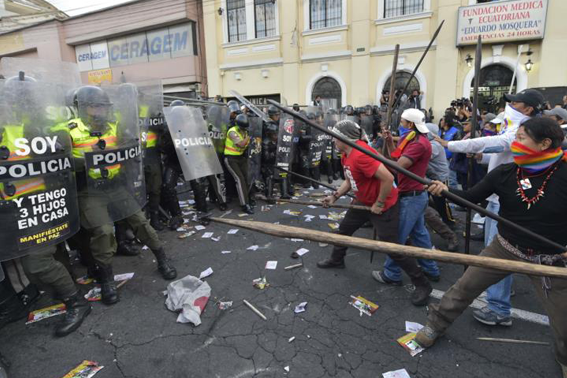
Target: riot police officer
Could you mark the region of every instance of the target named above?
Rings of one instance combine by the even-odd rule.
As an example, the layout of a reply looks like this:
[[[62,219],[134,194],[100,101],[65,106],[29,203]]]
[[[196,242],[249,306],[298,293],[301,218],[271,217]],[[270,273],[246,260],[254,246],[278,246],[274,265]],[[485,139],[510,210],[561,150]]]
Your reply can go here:
[[[261,171],[263,179],[265,183],[265,194],[269,199],[273,198],[274,181],[278,175],[274,172],[275,168],[277,151],[278,135],[278,128],[272,123],[266,124],[265,135],[262,141],[262,146],[261,150],[262,156]]]
[[[71,135],[79,196],[79,205],[82,227],[90,233],[90,249],[96,263],[101,285],[102,302],[106,304],[113,304],[119,301],[111,264],[113,255],[116,251],[116,241],[111,222],[125,218],[137,238],[151,249],[156,258],[159,271],[164,279],[171,280],[177,276],[177,272],[169,262],[162,244],[155,231],[150,225],[142,211],[139,201],[145,202],[145,190],[143,186],[141,161],[135,155],[140,152],[139,133],[136,106],[137,99],[122,95],[117,95],[115,100],[123,104],[114,110],[120,115],[120,121],[115,123],[111,116],[111,109],[113,105],[106,91],[98,87],[90,86],[83,86],[75,93],[75,103],[80,117],[56,126],[56,130]],[[122,154],[126,159],[116,165],[122,146],[127,147],[128,154]],[[114,163],[106,164],[107,158]]]
[[[225,164],[229,172],[233,177],[236,183],[236,188],[238,192],[239,200],[243,211],[248,214],[255,213],[250,205],[250,186],[248,182],[248,164],[246,151],[250,143],[250,137],[248,133],[248,129],[249,125],[247,116],[240,114],[235,117],[236,126],[234,126],[229,129],[226,141],[224,154],[225,156]]]

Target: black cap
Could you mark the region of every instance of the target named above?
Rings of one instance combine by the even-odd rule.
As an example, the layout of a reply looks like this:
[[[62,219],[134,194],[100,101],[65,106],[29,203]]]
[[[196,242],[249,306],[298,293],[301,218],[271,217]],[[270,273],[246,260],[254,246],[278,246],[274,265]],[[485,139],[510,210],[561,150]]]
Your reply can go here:
[[[507,102],[522,102],[540,111],[545,101],[543,94],[537,90],[533,89],[527,89],[515,94],[505,94],[504,97]]]

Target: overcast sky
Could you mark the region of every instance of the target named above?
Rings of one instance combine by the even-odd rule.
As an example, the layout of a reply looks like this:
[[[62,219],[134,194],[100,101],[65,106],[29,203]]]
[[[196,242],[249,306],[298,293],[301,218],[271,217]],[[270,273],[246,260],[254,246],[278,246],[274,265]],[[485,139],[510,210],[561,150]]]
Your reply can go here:
[[[132,0],[46,0],[50,3],[59,9],[65,12],[71,16],[75,16],[80,14],[94,11],[100,9],[109,7],[130,1]]]

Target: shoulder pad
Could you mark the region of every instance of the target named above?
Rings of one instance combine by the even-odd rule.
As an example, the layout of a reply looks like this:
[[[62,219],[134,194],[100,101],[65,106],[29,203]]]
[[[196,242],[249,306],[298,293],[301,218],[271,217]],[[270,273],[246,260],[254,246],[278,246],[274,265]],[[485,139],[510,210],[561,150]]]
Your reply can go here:
[[[68,128],[71,130],[79,126],[78,125],[76,122],[71,122],[68,124]]]

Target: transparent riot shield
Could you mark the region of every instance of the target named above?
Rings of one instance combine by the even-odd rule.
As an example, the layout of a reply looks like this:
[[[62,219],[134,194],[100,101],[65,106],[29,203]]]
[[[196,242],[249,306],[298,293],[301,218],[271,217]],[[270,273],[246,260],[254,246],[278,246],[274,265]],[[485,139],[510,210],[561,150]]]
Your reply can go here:
[[[285,168],[283,169],[289,170],[294,158],[296,144],[294,139],[298,139],[295,124],[295,120],[293,117],[286,114],[282,114],[279,127],[278,134],[276,161],[276,167]],[[283,171],[279,171],[281,176]]]
[[[54,119],[50,119],[48,110],[53,107],[62,107],[65,102],[65,91],[64,86],[36,81],[22,73],[0,81],[0,255],[0,261],[8,260],[30,254],[64,241],[79,230],[79,217],[75,179],[73,171],[72,147],[68,132],[58,133]]]
[[[339,119],[339,115],[333,111],[325,113],[323,121],[323,126],[328,130],[332,130],[335,125]],[[333,138],[329,134],[325,134],[324,138],[325,142],[325,147],[324,151],[327,159],[333,159],[336,153],[334,146]]]
[[[146,81],[122,84],[121,87],[125,87],[125,90],[135,90],[137,95],[138,115],[138,125],[140,129],[141,141],[142,148],[146,151],[158,151],[156,149],[160,136],[166,130],[165,119],[163,112],[163,87],[160,80],[153,80],[151,81]]]
[[[248,116],[249,126],[249,133],[251,140],[248,150],[249,164],[249,182],[251,185],[255,185],[260,188],[262,187],[261,172],[262,146],[262,139],[263,123],[261,118],[254,115],[253,113]]]
[[[111,85],[100,88],[91,86],[82,87],[75,92],[79,118],[68,126],[77,152],[84,156],[84,172],[78,167],[79,174],[86,178],[88,194],[81,203],[85,223],[93,227],[114,222],[129,217],[142,209],[146,202],[146,198],[142,159],[142,149],[140,143],[140,130],[138,126],[138,115],[137,96],[131,91],[126,91],[119,85]],[[82,163],[81,159],[77,159],[78,164]]]
[[[186,181],[223,173],[222,167],[220,163],[206,124],[200,109],[194,107],[184,106],[177,106],[172,108],[168,107],[164,109],[166,120],[176,151]]]
[[[360,126],[364,131],[367,135],[369,139],[371,139],[374,133],[373,127],[374,125],[374,119],[373,115],[362,114],[360,118]]]
[[[224,154],[225,143],[227,135],[230,113],[228,107],[223,105],[212,105],[207,107],[207,121],[209,133],[216,151],[220,155]]]

